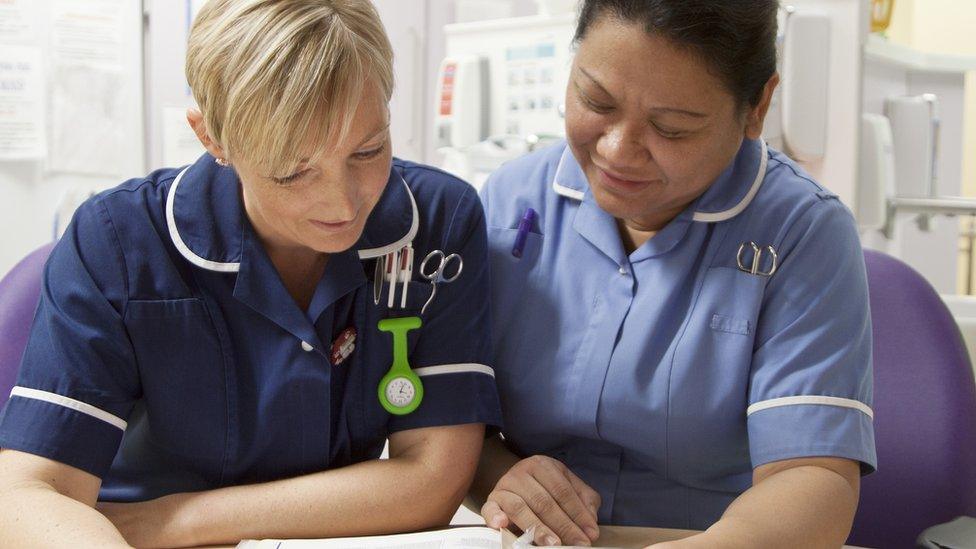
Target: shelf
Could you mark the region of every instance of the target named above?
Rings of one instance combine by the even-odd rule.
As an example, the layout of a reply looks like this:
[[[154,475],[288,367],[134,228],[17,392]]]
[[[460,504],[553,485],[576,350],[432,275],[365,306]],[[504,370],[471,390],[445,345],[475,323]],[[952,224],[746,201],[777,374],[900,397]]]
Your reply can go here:
[[[894,66],[915,72],[944,73],[965,73],[971,71],[976,71],[976,56],[936,54],[919,51],[903,45],[893,43],[883,37],[873,34],[869,35],[865,47],[865,58],[867,62],[874,62]]]

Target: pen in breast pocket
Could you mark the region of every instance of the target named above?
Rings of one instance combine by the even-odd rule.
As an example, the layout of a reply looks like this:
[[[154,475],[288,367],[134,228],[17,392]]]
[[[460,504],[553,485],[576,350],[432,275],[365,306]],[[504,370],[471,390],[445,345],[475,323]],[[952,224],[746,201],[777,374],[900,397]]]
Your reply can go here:
[[[522,257],[527,237],[535,222],[537,215],[536,211],[532,208],[528,208],[520,220],[514,245],[512,249],[512,255],[517,258]]]

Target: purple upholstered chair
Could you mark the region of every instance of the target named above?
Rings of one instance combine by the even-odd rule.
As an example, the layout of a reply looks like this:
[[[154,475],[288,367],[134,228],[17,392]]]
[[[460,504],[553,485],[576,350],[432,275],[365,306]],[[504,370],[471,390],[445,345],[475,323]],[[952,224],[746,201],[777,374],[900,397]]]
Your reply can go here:
[[[0,410],[6,402],[15,383],[20,364],[39,299],[43,268],[54,245],[53,241],[34,251],[18,263],[0,282]]]
[[[976,516],[976,386],[970,361],[960,333],[949,311],[936,292],[917,272],[902,262],[879,252],[865,250],[873,332],[874,382],[874,420],[879,470],[863,479],[860,503],[849,544],[876,548],[914,547],[917,536],[926,528],[963,515]]]

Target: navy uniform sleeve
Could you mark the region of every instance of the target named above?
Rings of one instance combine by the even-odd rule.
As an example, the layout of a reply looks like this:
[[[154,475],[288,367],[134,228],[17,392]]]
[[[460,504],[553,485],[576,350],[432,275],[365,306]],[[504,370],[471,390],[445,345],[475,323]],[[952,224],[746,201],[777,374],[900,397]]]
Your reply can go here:
[[[405,416],[393,416],[389,429],[394,431],[439,425],[483,423],[491,427],[501,427],[501,412],[492,368],[488,362],[490,354],[490,320],[488,299],[489,277],[487,258],[487,240],[483,208],[473,188],[468,187],[460,196],[444,232],[434,240],[446,254],[457,253],[463,258],[463,272],[457,280],[448,284],[438,284],[436,296],[423,317],[424,324],[410,358],[411,365],[424,385],[424,397],[419,409]],[[448,269],[447,275],[453,274],[453,266]]]
[[[871,329],[866,277],[862,250],[852,216],[836,198],[823,198],[812,206],[785,236],[781,249],[790,251],[781,260],[780,269],[770,278],[758,323],[757,346],[753,356],[747,417],[751,459],[754,467],[773,461],[803,457],[825,456],[846,458],[861,462],[863,471],[869,472],[876,467],[872,404]]]
[[[140,391],[135,359],[120,316],[125,304],[125,266],[113,225],[103,205],[94,198],[81,207],[59,243],[55,247],[45,269],[40,299],[23,359],[17,383],[0,418],[0,447],[31,453],[58,461],[101,477],[108,471],[121,441],[127,418]]]

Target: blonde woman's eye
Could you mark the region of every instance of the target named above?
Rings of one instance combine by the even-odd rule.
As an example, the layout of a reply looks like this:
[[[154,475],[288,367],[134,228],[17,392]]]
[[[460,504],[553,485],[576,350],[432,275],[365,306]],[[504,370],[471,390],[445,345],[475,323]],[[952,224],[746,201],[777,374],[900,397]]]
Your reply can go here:
[[[279,178],[277,177],[270,178],[276,183],[280,185],[286,185],[297,181],[307,174],[309,170],[305,169],[291,175]]]
[[[385,150],[386,144],[384,143],[378,147],[366,151],[362,151],[354,153],[353,156],[358,160],[368,160],[374,158],[378,156]]]

